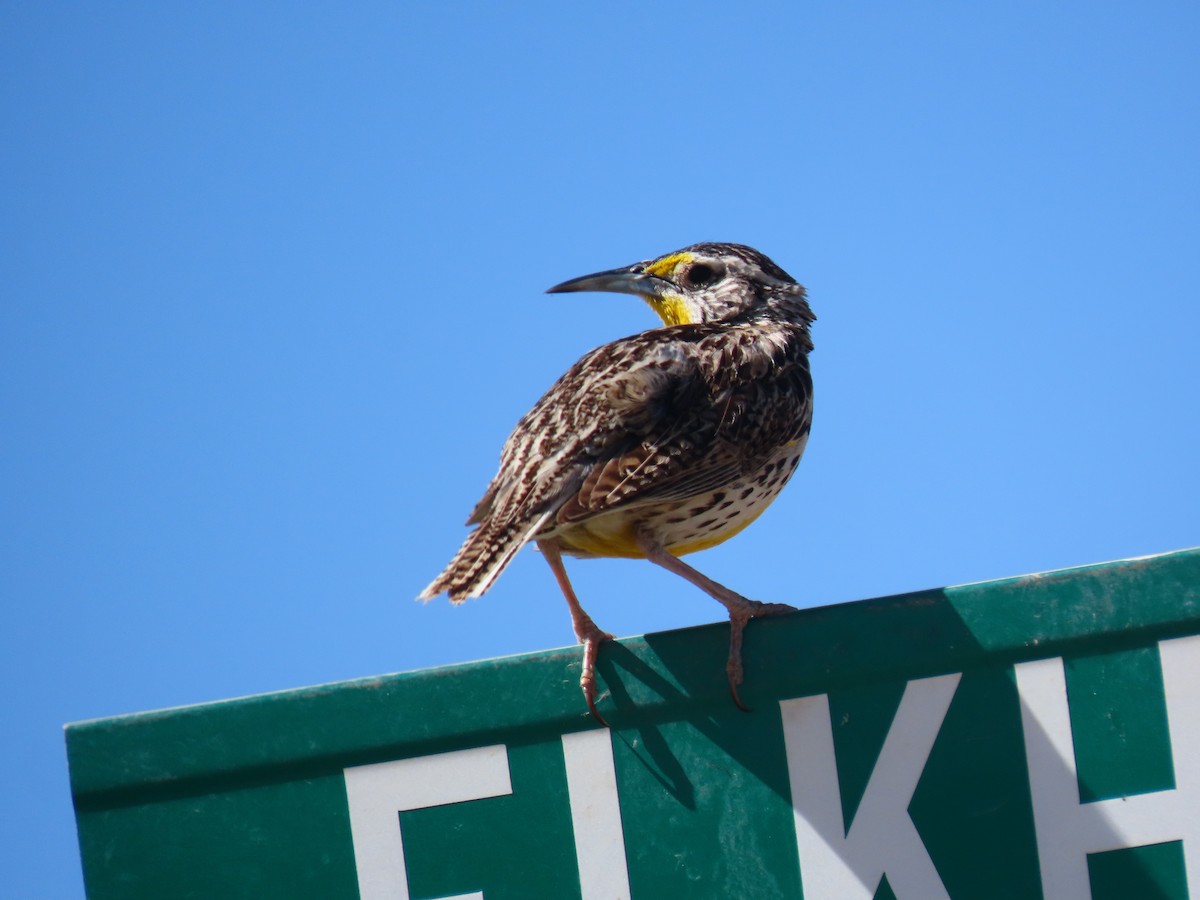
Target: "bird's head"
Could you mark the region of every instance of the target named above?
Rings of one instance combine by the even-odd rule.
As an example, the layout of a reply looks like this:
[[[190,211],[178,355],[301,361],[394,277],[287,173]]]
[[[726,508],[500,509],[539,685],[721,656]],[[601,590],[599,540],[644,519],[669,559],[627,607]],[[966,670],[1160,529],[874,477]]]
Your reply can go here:
[[[806,325],[814,318],[806,305],[803,287],[765,255],[747,246],[727,243],[699,243],[650,260],[569,280],[549,289],[548,293],[595,291],[627,293],[641,296],[667,325],[714,322],[774,304],[780,305],[779,312]]]

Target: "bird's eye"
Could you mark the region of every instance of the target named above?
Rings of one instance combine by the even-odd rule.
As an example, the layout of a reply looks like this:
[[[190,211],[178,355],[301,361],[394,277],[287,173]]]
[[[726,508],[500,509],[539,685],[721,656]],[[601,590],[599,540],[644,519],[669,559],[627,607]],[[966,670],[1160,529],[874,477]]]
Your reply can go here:
[[[704,263],[697,263],[689,268],[683,275],[683,285],[690,288],[701,288],[709,286],[719,280],[721,273],[714,266]]]

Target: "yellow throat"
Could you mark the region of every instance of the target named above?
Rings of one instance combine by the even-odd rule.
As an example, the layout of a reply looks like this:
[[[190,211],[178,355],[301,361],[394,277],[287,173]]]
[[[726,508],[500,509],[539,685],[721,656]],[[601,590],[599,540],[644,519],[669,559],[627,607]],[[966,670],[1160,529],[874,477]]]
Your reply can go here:
[[[663,296],[653,295],[641,295],[666,325],[688,324],[694,321],[687,303],[681,295],[668,294]],[[649,274],[665,278],[670,276],[678,266],[691,261],[695,257],[690,253],[675,253],[657,260],[644,269]]]

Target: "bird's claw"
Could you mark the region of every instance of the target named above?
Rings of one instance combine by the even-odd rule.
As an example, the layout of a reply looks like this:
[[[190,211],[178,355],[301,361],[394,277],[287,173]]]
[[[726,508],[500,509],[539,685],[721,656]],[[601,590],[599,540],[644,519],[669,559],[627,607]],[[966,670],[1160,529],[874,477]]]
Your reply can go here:
[[[750,619],[794,612],[795,608],[787,604],[744,600],[744,605],[730,613],[730,653],[726,668],[729,681],[731,698],[738,709],[744,712],[751,712],[752,708],[746,705],[740,697],[738,688],[743,683],[744,675],[742,660],[742,650],[744,630]]]
[[[754,618],[764,617],[793,612],[798,611],[796,607],[782,603],[770,603],[757,601],[747,600],[749,617]]]
[[[591,627],[578,637],[584,646],[584,651],[580,683],[589,711],[595,720],[604,727],[610,727],[608,723],[598,710],[595,701],[596,697],[595,666],[600,644],[607,640],[613,640],[613,635],[599,629],[590,620],[586,620]]]
[[[595,688],[594,683],[590,685],[582,688],[589,711],[592,716],[602,727],[609,728],[611,727],[607,721],[598,710],[595,701]]]

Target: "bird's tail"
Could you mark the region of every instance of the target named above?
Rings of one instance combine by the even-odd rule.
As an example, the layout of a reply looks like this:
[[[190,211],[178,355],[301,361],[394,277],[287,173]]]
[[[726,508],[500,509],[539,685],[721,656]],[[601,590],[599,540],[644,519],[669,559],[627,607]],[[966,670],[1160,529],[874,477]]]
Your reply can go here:
[[[547,513],[532,522],[524,521],[513,522],[487,521],[470,534],[449,564],[419,595],[419,599],[427,601],[446,592],[452,602],[457,603],[480,596],[489,589],[506,567],[518,550],[540,530],[552,513]]]

